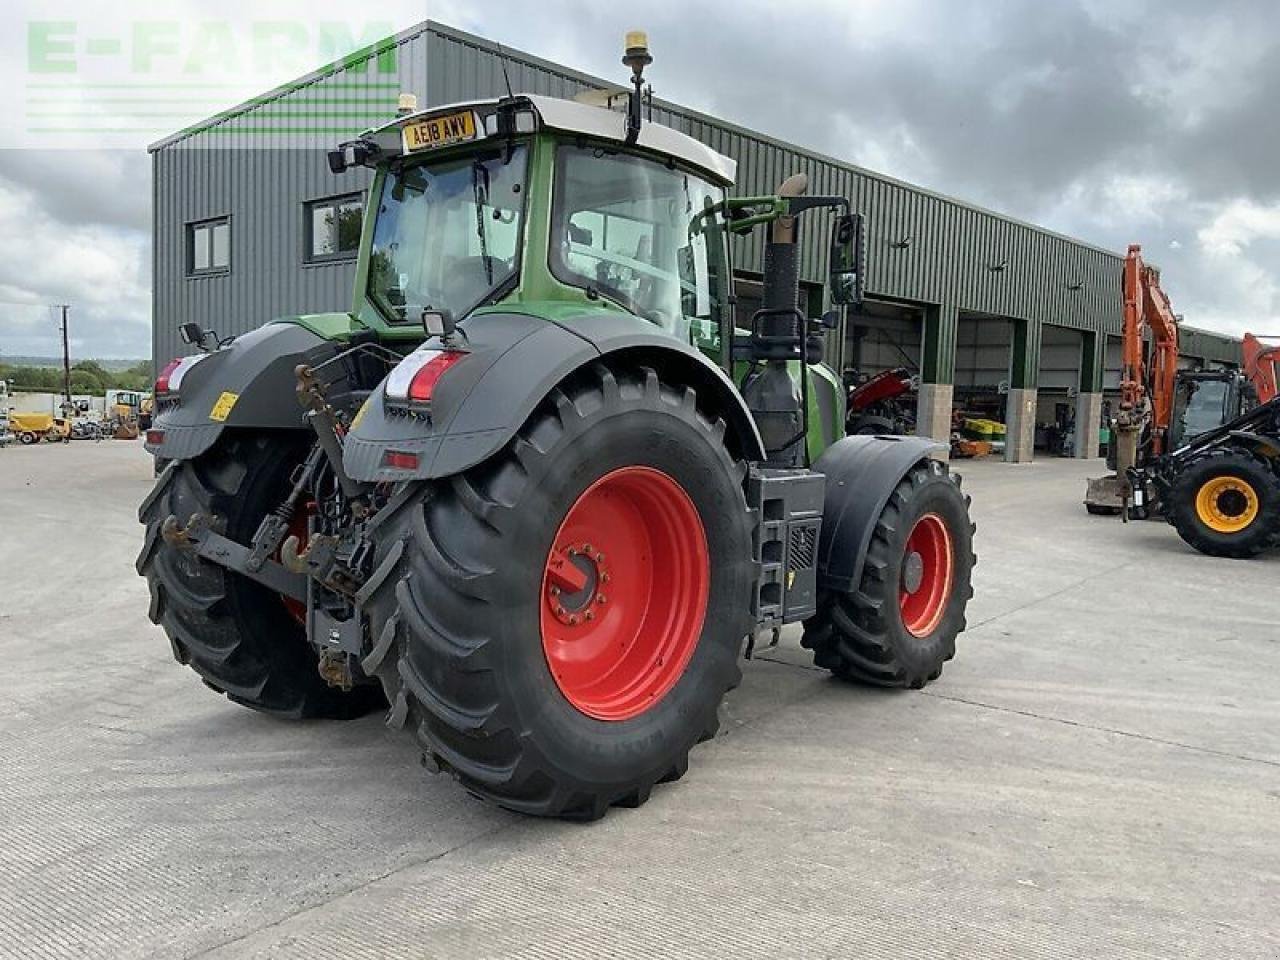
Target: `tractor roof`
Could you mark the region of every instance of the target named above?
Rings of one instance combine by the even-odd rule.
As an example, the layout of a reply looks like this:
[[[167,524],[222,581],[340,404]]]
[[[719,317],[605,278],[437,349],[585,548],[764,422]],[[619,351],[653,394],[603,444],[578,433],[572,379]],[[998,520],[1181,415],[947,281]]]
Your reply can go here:
[[[367,131],[364,138],[376,140],[384,152],[399,152],[399,130],[416,121],[445,115],[469,108],[479,113],[489,113],[501,103],[513,102],[530,107],[542,128],[568,132],[625,143],[626,115],[615,110],[567,100],[530,94],[517,94],[512,97],[466,101],[414,112]],[[736,161],[717,152],[701,142],[669,127],[647,121],[642,124],[637,141],[639,147],[673,157],[710,174],[729,185],[733,184],[736,173]],[[394,138],[385,135],[394,132]]]

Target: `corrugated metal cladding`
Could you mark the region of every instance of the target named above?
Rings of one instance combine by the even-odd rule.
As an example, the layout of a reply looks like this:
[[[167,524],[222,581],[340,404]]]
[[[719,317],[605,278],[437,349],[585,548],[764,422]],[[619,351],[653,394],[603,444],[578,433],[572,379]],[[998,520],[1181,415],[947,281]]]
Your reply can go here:
[[[329,174],[323,150],[394,114],[397,93],[411,90],[425,106],[502,94],[506,89],[502,58],[513,90],[570,98],[584,90],[616,85],[518,51],[504,49],[501,59],[494,43],[435,23],[425,23],[395,36],[365,57],[325,68],[153,146],[155,271],[154,322],[155,357],[160,361],[185,351],[175,335],[178,322],[195,319],[223,334],[248,330],[279,314],[347,308],[354,269],[349,263],[304,264],[303,206],[306,201],[367,188],[368,171]],[[738,194],[769,194],[785,176],[802,171],[809,175],[811,193],[847,195],[868,220],[869,292],[880,299],[939,305],[944,319],[958,311],[1118,334],[1120,259],[1117,255],[778,141],[672,104],[656,102],[653,119],[683,131],[739,161]],[[231,266],[227,276],[185,277],[185,223],[223,215],[231,217]],[[826,217],[804,219],[805,279],[821,282],[826,260]],[[1239,361],[1239,344],[1197,331],[1187,350],[1212,360]],[[741,270],[758,271],[762,251],[758,235],[738,241],[734,261]],[[943,323],[943,337],[953,343],[954,332]]]

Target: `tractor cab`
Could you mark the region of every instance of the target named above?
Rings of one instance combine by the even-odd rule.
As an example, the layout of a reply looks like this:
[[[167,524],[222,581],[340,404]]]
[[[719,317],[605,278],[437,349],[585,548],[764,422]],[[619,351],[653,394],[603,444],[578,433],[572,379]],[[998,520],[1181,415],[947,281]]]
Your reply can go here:
[[[355,294],[354,314],[367,326],[421,337],[424,314],[450,328],[507,302],[555,304],[583,313],[602,310],[628,314],[685,343],[716,348],[729,303],[729,268],[724,234],[726,189],[733,181],[735,162],[677,131],[649,123],[629,137],[626,115],[600,107],[529,94],[410,112],[329,154],[335,172],[359,163],[376,169]]]

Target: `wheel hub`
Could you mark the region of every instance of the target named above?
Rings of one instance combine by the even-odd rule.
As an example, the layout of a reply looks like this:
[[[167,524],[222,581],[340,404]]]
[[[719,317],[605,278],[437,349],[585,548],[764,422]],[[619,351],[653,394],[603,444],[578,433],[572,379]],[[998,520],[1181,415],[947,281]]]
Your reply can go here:
[[[924,561],[922,555],[917,551],[911,551],[905,556],[902,573],[902,589],[909,594],[915,594],[919,590],[924,578]]]
[[[586,625],[595,619],[597,607],[608,601],[601,587],[610,582],[611,576],[605,563],[605,554],[588,543],[560,545],[554,547],[548,561],[545,592],[546,603],[551,612],[559,622],[568,626]]]

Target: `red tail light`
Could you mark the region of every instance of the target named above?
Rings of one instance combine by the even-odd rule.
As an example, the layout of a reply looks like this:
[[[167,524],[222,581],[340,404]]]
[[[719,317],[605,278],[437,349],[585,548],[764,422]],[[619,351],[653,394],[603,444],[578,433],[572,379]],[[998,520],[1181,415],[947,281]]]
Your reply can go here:
[[[181,383],[188,371],[207,356],[207,354],[197,354],[197,355],[173,359],[161,369],[155,383],[154,394],[159,394],[175,392],[180,388]]]
[[[424,404],[431,402],[437,384],[448,369],[469,355],[463,351],[420,348],[400,362],[388,378],[384,389],[388,400]]]
[[[173,359],[163,367],[159,373],[155,382],[154,391],[156,394],[169,392],[170,386],[170,378],[181,362],[181,358]]]
[[[395,450],[386,450],[383,456],[382,467],[407,470],[417,470],[421,459],[417,453]]]
[[[439,354],[427,362],[414,376],[409,386],[408,397],[409,401],[424,403],[430,402],[435,388],[442,375],[452,366],[467,355],[460,352],[448,352]]]
[[[146,431],[146,444],[153,446],[159,446],[163,444],[166,431],[154,429]]]

